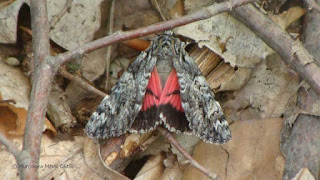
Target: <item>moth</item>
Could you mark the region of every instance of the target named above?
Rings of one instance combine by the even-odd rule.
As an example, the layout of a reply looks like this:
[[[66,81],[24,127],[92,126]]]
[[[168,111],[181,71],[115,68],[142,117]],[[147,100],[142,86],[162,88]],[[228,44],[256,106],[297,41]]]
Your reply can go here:
[[[129,66],[127,71],[119,79],[111,91],[110,95],[105,97],[97,109],[92,115],[86,126],[87,135],[93,138],[109,138],[119,136],[127,132],[136,133],[144,133],[152,131],[158,126],[163,126],[172,132],[181,133],[192,133],[208,143],[221,144],[226,142],[231,139],[231,135],[229,127],[220,105],[214,98],[214,94],[206,82],[194,60],[189,56],[185,49],[185,43],[174,37],[172,31],[167,31],[162,35],[157,36],[152,42],[148,49],[141,53]]]

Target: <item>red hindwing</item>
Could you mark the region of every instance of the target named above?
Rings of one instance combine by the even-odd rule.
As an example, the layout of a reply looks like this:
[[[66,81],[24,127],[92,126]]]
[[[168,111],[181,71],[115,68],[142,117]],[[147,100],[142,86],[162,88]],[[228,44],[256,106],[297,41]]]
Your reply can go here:
[[[169,76],[167,80],[164,88],[162,89],[159,75],[156,68],[155,67],[151,74],[151,76],[148,83],[146,93],[144,98],[143,105],[141,111],[145,111],[151,107],[154,106],[158,107],[160,105],[164,105],[169,104],[173,107],[178,111],[183,112],[183,109],[181,103],[180,92],[180,88],[176,71],[173,69]]]

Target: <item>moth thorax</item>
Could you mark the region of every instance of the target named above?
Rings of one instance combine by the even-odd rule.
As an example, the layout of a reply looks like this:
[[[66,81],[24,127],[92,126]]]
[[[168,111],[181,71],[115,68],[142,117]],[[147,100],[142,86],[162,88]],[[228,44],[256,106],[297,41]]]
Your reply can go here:
[[[173,68],[173,63],[172,58],[166,58],[160,57],[157,62],[156,65],[157,70],[160,77],[161,83],[162,88],[165,88],[164,87],[169,76]]]

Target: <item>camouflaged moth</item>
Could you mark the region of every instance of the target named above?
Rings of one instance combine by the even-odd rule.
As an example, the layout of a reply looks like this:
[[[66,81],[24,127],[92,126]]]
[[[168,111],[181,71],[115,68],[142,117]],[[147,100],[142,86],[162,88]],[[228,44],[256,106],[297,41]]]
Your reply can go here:
[[[108,138],[120,136],[128,131],[142,133],[149,132],[161,125],[167,128],[169,131],[178,133],[183,132],[195,134],[206,142],[219,144],[224,143],[231,139],[231,134],[226,120],[220,105],[214,98],[214,94],[206,82],[194,60],[188,55],[184,48],[186,44],[173,36],[171,31],[167,31],[162,35],[157,36],[152,42],[151,46],[140,54],[128,68],[112,89],[110,95],[105,97],[97,109],[91,117],[86,127],[87,134],[91,137],[96,138]]]

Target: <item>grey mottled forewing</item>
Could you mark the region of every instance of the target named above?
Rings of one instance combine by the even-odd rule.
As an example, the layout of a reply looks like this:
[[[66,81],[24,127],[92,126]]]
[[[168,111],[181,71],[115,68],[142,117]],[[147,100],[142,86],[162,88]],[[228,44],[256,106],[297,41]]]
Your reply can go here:
[[[89,121],[86,126],[86,130],[87,134],[91,137],[98,138],[105,138],[116,137],[121,135],[127,132],[130,128],[134,120],[138,114],[141,109],[143,100],[150,75],[156,63],[156,58],[151,56],[152,53],[147,53],[153,48],[147,48],[146,52],[142,52],[136,59],[133,63],[130,64],[128,71],[123,74],[116,84],[112,89],[110,95],[105,97],[97,109],[92,115]]]
[[[180,58],[173,62],[174,68],[176,69],[179,83],[180,87],[180,93],[182,106],[184,109],[187,119],[189,122],[189,126],[193,133],[205,141],[210,143],[221,144],[226,142],[231,139],[231,135],[228,124],[221,108],[219,102],[215,101],[214,94],[204,78],[201,73],[197,65],[191,57],[187,53],[184,49],[183,43],[177,43],[175,44],[181,47],[175,47],[180,50]]]

